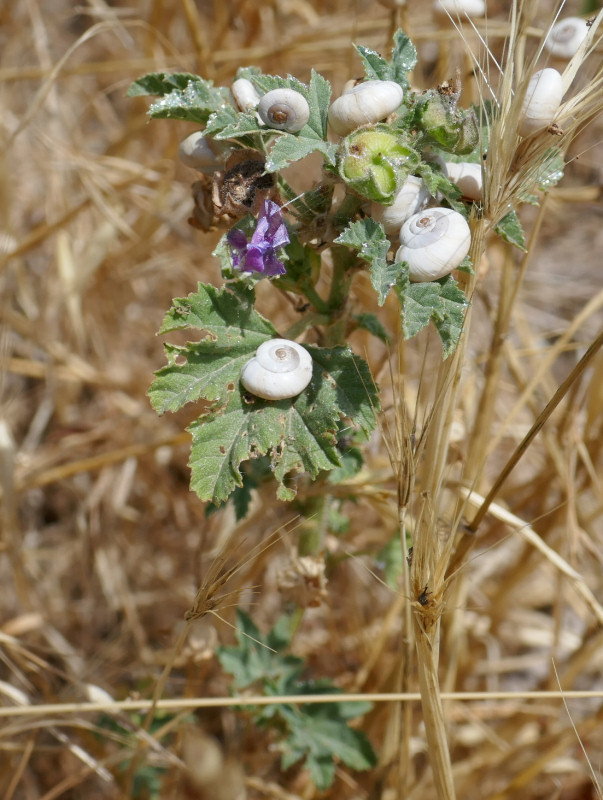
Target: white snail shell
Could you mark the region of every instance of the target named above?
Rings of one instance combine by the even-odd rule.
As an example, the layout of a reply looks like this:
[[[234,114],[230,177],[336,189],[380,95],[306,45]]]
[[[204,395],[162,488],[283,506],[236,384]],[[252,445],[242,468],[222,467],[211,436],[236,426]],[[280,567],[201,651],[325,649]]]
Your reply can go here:
[[[429,191],[421,179],[414,176],[409,176],[401,188],[396,194],[392,205],[385,206],[375,202],[371,203],[370,215],[376,222],[381,222],[387,234],[391,234],[397,232],[404,221],[410,216],[416,213],[425,206],[430,197]]]
[[[560,106],[563,95],[563,80],[561,74],[553,68],[546,68],[535,73],[529,81],[522,105],[519,132],[521,136],[527,136],[551,124]]]
[[[399,107],[403,99],[403,88],[394,81],[371,80],[357,84],[343,94],[331,104],[328,114],[329,123],[336,134],[344,136],[362,125],[376,123],[385,118]]]
[[[258,107],[258,113],[262,122],[269,127],[290,132],[297,132],[308,122],[310,115],[309,105],[304,96],[295,90],[287,88],[282,88],[269,91],[261,98]]]
[[[401,246],[396,253],[395,261],[399,262],[404,261],[408,263],[410,280],[416,282],[436,280],[446,275],[459,266],[469,252],[471,237],[469,226],[461,214],[449,208],[431,208],[414,215],[405,222],[400,231]]]
[[[445,162],[445,168],[449,179],[458,186],[464,196],[472,200],[481,200],[483,197],[483,184],[482,169],[480,163],[458,162]]]
[[[460,16],[464,15],[471,16],[484,16],[486,9],[486,3],[482,0],[437,0],[434,4],[434,10],[436,14],[443,16]]]
[[[241,372],[241,382],[246,390],[252,394],[267,400],[279,400],[293,397],[301,393],[311,381],[313,366],[312,358],[306,349],[295,342],[284,339],[272,339],[259,346],[254,357],[245,364]]]
[[[245,78],[239,78],[234,81],[231,87],[231,92],[238,108],[245,113],[258,105],[260,101],[260,96],[251,81]]]
[[[186,165],[204,173],[211,173],[219,169],[223,166],[223,162],[216,154],[210,145],[208,139],[204,136],[202,131],[196,131],[180,142],[178,149],[178,154],[181,161]]]
[[[544,46],[551,54],[560,58],[569,59],[575,54],[588,33],[588,28],[585,20],[578,17],[569,17],[559,21],[552,26],[546,39]]]

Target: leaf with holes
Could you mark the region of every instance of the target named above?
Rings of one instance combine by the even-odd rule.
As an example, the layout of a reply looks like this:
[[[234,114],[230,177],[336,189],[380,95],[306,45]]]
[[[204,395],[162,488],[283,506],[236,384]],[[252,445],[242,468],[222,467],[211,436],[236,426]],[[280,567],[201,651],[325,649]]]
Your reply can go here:
[[[204,334],[200,340],[181,345],[166,344],[168,364],[158,372],[149,392],[153,407],[160,413],[177,410],[189,402],[203,402],[198,419],[189,426],[193,439],[190,461],[192,489],[203,499],[219,504],[243,483],[239,468],[242,462],[265,455],[269,456],[272,471],[281,485],[278,494],[281,499],[291,499],[296,492],[284,483],[291,472],[306,472],[314,478],[322,470],[330,470],[340,464],[336,438],[340,419],[368,434],[374,427],[378,396],[367,365],[346,347],[327,349],[307,346],[313,361],[313,377],[308,387],[296,397],[278,401],[267,401],[246,393],[240,383],[241,369],[261,344],[277,335],[273,326],[253,309],[254,291],[240,280],[220,289],[200,283],[196,293],[177,299],[165,318],[161,334],[187,328],[197,328]]]

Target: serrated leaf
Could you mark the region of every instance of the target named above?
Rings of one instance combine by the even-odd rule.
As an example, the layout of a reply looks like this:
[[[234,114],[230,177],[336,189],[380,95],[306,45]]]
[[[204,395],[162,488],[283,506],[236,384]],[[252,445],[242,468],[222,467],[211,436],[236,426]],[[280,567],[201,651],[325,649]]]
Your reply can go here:
[[[240,371],[260,344],[273,337],[276,332],[270,323],[253,309],[253,289],[239,281],[220,290],[200,283],[197,293],[176,300],[161,329],[163,333],[190,327],[202,330],[205,338],[183,346],[165,345],[169,364],[158,371],[149,392],[153,407],[160,413],[177,410],[188,402],[205,401],[199,419],[189,426],[193,441],[191,451],[191,488],[203,499],[218,504],[225,501],[235,488],[243,485],[239,467],[242,462],[268,454],[273,474],[282,485],[289,473],[305,471],[314,477],[322,470],[329,470],[340,464],[336,438],[339,420],[345,416],[352,426],[369,433],[374,427],[379,398],[366,363],[344,347],[326,349],[307,347],[313,360],[313,378],[308,388],[295,398],[272,402],[247,394],[240,384]]]
[[[444,359],[453,353],[462,333],[468,302],[465,295],[456,283],[453,277],[449,275],[439,281],[441,288],[441,299],[443,312],[441,316],[434,316],[434,323],[442,341]]]
[[[494,231],[505,241],[515,246],[524,252],[527,251],[525,236],[522,226],[516,211],[512,210],[499,221],[494,227]]]
[[[390,289],[394,284],[401,268],[395,263],[388,263],[386,257],[391,245],[385,234],[381,224],[370,218],[366,218],[349,224],[340,235],[333,242],[346,245],[355,249],[363,260],[369,263],[371,282],[377,293],[379,305],[383,305]]]
[[[370,48],[360,45],[354,44],[354,47],[358,53],[362,61],[367,80],[392,80],[392,70],[388,62],[376,51]]]
[[[266,134],[266,128],[260,125],[254,111],[243,113],[227,107],[212,115],[209,121],[206,130],[207,133],[212,133],[216,139],[220,140],[229,139],[238,139],[256,134]]]
[[[467,300],[464,294],[458,287],[454,278],[450,275],[437,281],[430,282],[410,283],[408,277],[408,266],[403,263],[403,271],[396,284],[396,290],[400,303],[403,335],[408,340],[433,321],[443,344],[443,355],[446,359],[455,349],[461,334],[467,305]]]
[[[221,107],[230,103],[230,95],[227,89],[223,87],[213,87],[213,82],[194,76],[183,89],[174,89],[168,94],[164,94],[161,99],[150,105],[148,113],[152,118],[163,118],[184,120],[203,124],[207,122],[211,114]]]
[[[405,339],[412,338],[428,325],[432,318],[441,315],[440,286],[435,282],[427,282],[423,283],[409,283],[403,297],[402,312],[402,329]]]
[[[392,51],[391,64],[391,79],[399,83],[406,89],[409,84],[407,74],[416,66],[417,60],[417,52],[415,47],[409,37],[398,29],[394,35],[394,47]]]
[[[271,172],[278,172],[294,162],[302,159],[311,153],[316,151],[321,152],[328,164],[334,165],[336,161],[337,145],[322,140],[301,135],[295,135],[288,133],[283,133],[275,141],[266,159],[266,171]]]
[[[307,98],[310,108],[310,117],[307,125],[321,140],[326,140],[327,134],[328,109],[331,101],[331,87],[329,82],[312,68],[311,77],[308,89]]]
[[[135,81],[128,90],[127,95],[129,97],[153,95],[156,96],[162,96],[170,93],[174,90],[184,90],[189,83],[199,79],[196,75],[189,73],[149,73]]]

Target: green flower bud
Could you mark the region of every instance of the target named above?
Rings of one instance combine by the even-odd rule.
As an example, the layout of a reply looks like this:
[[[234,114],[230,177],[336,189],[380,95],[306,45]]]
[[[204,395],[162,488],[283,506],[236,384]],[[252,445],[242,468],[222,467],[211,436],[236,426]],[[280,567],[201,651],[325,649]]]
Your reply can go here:
[[[437,92],[431,92],[422,98],[417,109],[417,120],[420,128],[429,141],[452,153],[459,155],[468,154],[475,149],[479,141],[479,128],[474,110],[460,111],[456,109],[456,98]]]
[[[351,134],[342,141],[339,159],[339,174],[344,181],[357,192],[368,199],[384,204],[392,203],[397,189],[420,159],[417,153],[407,145],[401,135],[393,133],[390,127],[378,125],[370,128],[363,128]]]

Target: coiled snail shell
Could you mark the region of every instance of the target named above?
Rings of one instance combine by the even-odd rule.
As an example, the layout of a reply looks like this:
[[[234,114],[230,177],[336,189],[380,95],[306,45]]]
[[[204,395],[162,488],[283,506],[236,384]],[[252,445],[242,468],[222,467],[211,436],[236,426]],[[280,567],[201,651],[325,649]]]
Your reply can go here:
[[[261,120],[268,127],[290,132],[298,132],[308,122],[310,115],[309,104],[303,95],[293,89],[285,88],[279,88],[267,92],[260,100],[258,107],[258,113]]]
[[[204,173],[212,173],[219,169],[223,166],[223,162],[216,154],[210,145],[208,139],[204,136],[202,131],[196,131],[180,142],[178,149],[178,154],[180,159],[185,165]]]
[[[259,95],[251,81],[245,78],[239,78],[234,81],[231,87],[231,92],[238,108],[242,111],[246,112],[259,105],[260,99]]]
[[[430,196],[429,191],[421,179],[410,175],[395,196],[394,202],[388,207],[372,201],[370,215],[376,222],[381,222],[387,235],[398,232],[401,226],[406,219],[420,210],[427,202]]]
[[[529,82],[522,104],[521,113],[521,119],[518,130],[521,136],[527,136],[551,124],[560,106],[563,95],[563,80],[561,74],[553,68],[547,68],[534,73]]]
[[[306,349],[295,342],[284,339],[272,339],[261,344],[254,355],[242,368],[240,380],[245,389],[252,394],[267,400],[279,400],[294,397],[301,393],[311,381],[313,366],[312,358]]]
[[[328,121],[333,131],[340,136],[344,136],[362,125],[375,123],[384,119],[399,107],[403,99],[403,89],[398,83],[391,81],[372,80],[357,84],[334,101],[329,108]]]
[[[578,17],[568,17],[567,19],[560,20],[552,26],[546,39],[544,46],[552,55],[565,59],[570,59],[575,54],[588,33],[588,28],[585,20]]]
[[[469,252],[471,237],[469,226],[461,214],[449,208],[431,208],[414,215],[405,222],[400,231],[401,246],[396,253],[395,261],[408,263],[410,280],[414,282],[431,281],[436,280],[448,274],[459,266]]]
[[[474,200],[481,200],[483,196],[483,184],[482,169],[480,163],[460,162],[446,162],[445,167],[448,178],[459,187],[464,197]]]

